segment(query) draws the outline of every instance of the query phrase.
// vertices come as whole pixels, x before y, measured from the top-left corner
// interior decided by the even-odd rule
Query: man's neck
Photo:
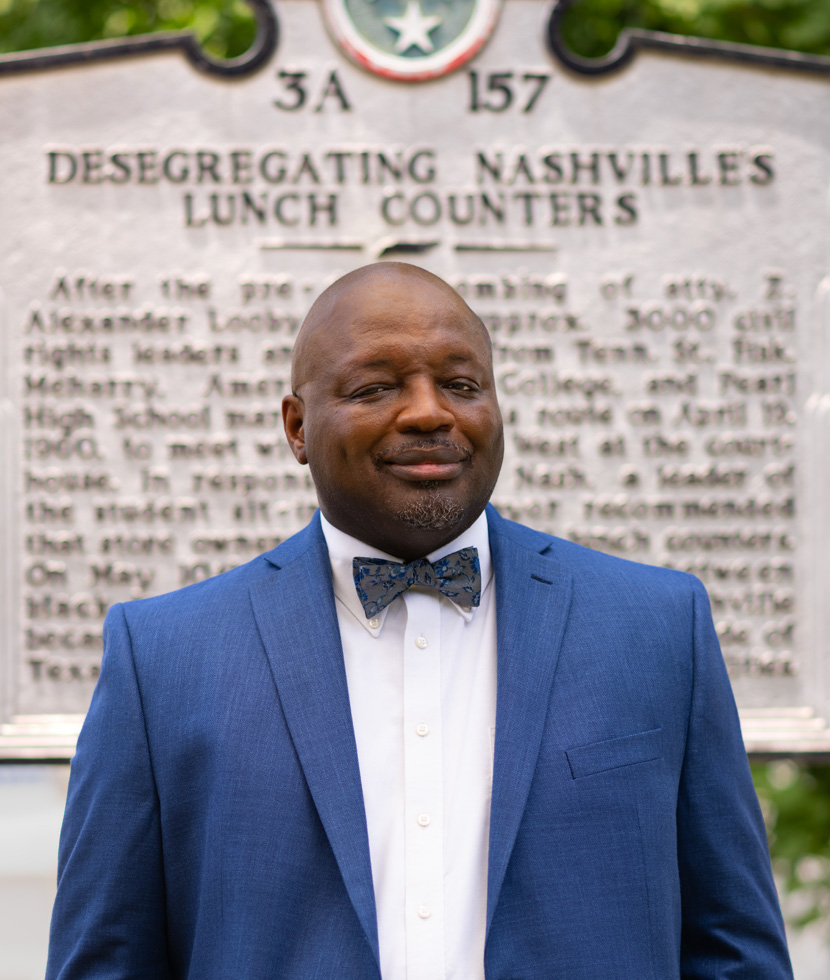
[[[402,525],[400,535],[380,537],[375,534],[356,533],[354,528],[344,526],[321,509],[321,515],[328,525],[358,541],[374,554],[379,554],[397,561],[409,562],[432,555],[458,539],[483,515],[483,510],[476,514],[468,515],[450,527],[443,529],[410,527]],[[450,547],[445,553],[454,550]]]

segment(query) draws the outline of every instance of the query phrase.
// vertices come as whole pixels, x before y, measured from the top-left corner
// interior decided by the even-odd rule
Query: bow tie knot
[[[434,589],[449,598],[466,605],[480,606],[481,576],[477,548],[469,547],[447,555],[432,563],[423,558],[407,563],[369,557],[357,557],[353,559],[353,572],[356,590],[367,619],[377,615],[396,598],[414,585]]]

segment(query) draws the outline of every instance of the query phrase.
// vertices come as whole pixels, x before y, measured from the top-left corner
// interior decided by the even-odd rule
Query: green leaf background
[[[830,54],[830,0],[577,0],[565,16],[564,31],[566,40],[576,53],[590,57],[602,55],[612,48],[621,29],[628,26],[801,51],[816,54]],[[254,38],[255,24],[249,5],[242,0],[161,0],[126,3],[115,0],[0,0],[0,53],[164,30],[192,29],[212,55],[219,57],[234,57],[246,51]]]
[[[242,0],[161,0],[125,3],[114,0],[0,0],[0,52],[10,52],[50,46],[171,30],[189,29],[195,33],[207,51],[217,58],[235,57],[249,48],[255,35],[256,25],[250,6]]]

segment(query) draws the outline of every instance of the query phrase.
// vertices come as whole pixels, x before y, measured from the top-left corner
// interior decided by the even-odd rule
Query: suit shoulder
[[[584,569],[586,573],[605,577],[609,579],[633,580],[644,583],[650,582],[668,589],[679,589],[685,592],[700,585],[699,580],[689,573],[620,557],[586,547],[568,540],[552,536],[551,556],[576,568]]]
[[[532,529],[524,525],[502,519],[505,530],[516,543],[542,554],[567,568],[576,581],[591,582],[595,585],[601,583],[608,589],[619,588],[625,592],[642,591],[665,595],[674,594],[688,596],[693,593],[705,592],[703,585],[696,577],[688,573],[619,557],[589,548],[566,539]]]
[[[247,606],[249,588],[255,583],[273,574],[275,569],[287,565],[306,549],[311,542],[306,528],[271,551],[257,556],[244,564],[213,577],[161,595],[131,601],[120,606],[132,630],[147,626],[175,622],[178,628],[187,628],[187,623],[196,622],[202,630],[212,620],[223,619],[238,612],[241,604]]]

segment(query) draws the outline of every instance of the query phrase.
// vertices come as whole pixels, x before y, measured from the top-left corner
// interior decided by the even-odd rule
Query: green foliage
[[[789,759],[753,765],[753,776],[765,819],[775,873],[787,892],[800,892],[799,913],[793,924],[800,926],[816,919],[830,917],[830,765],[800,765]]]
[[[114,0],[0,0],[0,53],[169,30],[188,29],[195,33],[209,54],[219,58],[237,56],[249,48],[255,36],[256,26],[250,6],[242,0],[136,0],[129,2]]]
[[[627,26],[830,55],[830,2],[826,0],[578,0],[564,17],[565,39],[575,52],[591,58],[602,55],[613,47],[621,30]],[[242,0],[73,0],[0,0],[0,53],[165,30],[193,30],[211,54],[217,57],[235,57],[249,48],[255,33],[255,23],[249,5]]]
[[[819,54],[830,54],[830,3],[826,0],[578,0],[565,15],[563,29],[565,40],[575,52],[587,57],[596,57],[607,53],[614,45],[623,27],[632,27]]]

